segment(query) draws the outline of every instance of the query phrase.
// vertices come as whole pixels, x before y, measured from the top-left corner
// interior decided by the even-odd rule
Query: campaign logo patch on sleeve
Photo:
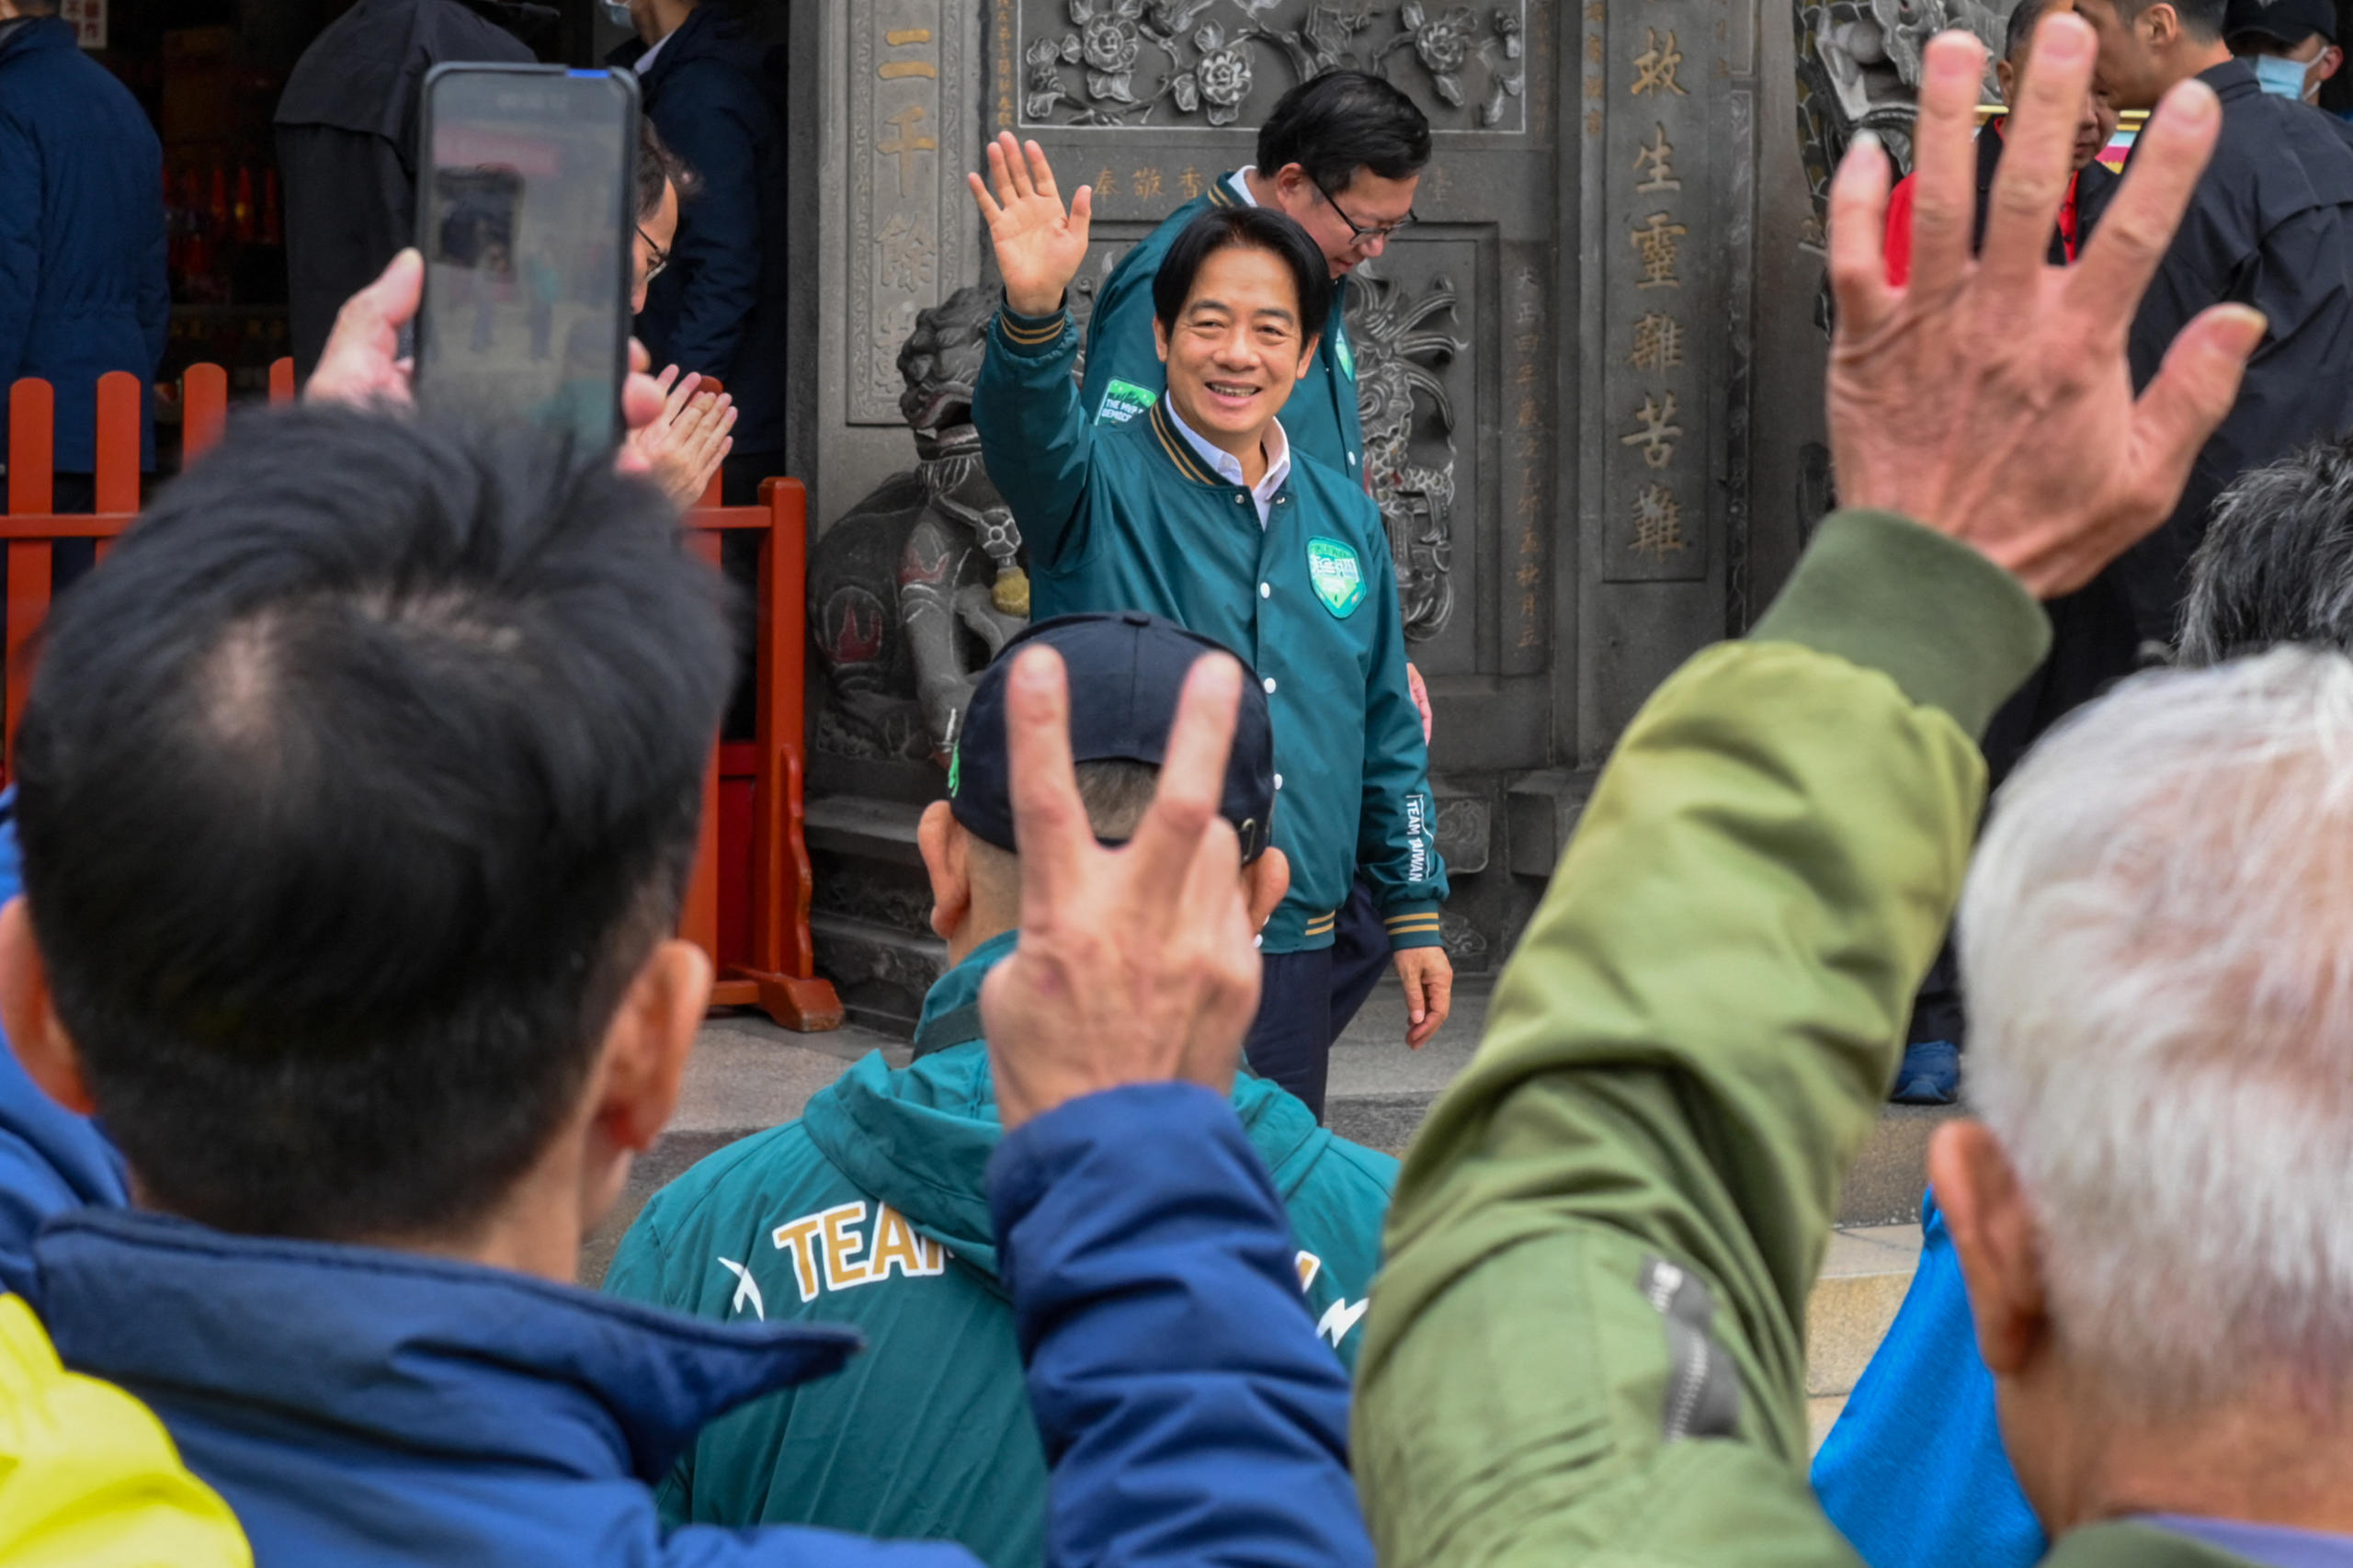
[[[1346,543],[1317,536],[1310,540],[1307,546],[1310,577],[1316,595],[1336,618],[1345,619],[1364,600],[1367,592],[1360,562],[1356,551]]]
[[[1095,423],[1124,425],[1134,417],[1150,410],[1158,398],[1154,392],[1121,379],[1113,378],[1108,383],[1099,403]]]

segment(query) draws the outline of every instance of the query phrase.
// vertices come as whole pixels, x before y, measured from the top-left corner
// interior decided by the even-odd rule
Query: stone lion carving
[[[920,314],[896,361],[905,386],[899,405],[914,437],[919,466],[886,481],[831,527],[810,552],[809,620],[830,696],[820,716],[816,743],[822,750],[860,757],[944,760],[978,674],[1029,618],[1029,589],[1017,526],[982,463],[971,403],[996,300],[993,290],[970,285]]]

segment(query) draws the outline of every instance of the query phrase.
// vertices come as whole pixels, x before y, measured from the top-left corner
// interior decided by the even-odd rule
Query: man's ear
[[[2182,30],[2178,14],[2169,0],[2157,0],[2141,12],[2135,23],[2149,45],[2154,48],[2164,48],[2177,41]]]
[[[698,944],[668,937],[657,943],[627,988],[604,1040],[601,1102],[596,1108],[595,1118],[613,1145],[638,1153],[652,1146],[675,1111],[684,1070],[709,1005],[714,966]]]
[[[2334,77],[2341,67],[2345,57],[2343,48],[2333,44],[2325,47],[2315,62],[2316,71],[2315,81],[2325,82]]]
[[[1155,347],[1159,360],[1165,365],[1168,359],[1170,340],[1168,328],[1155,314],[1153,323]]]
[[[73,1041],[54,1012],[45,965],[36,942],[26,900],[20,894],[0,908],[0,1028],[21,1066],[40,1090],[66,1110],[84,1116],[95,1114],[96,1106]]]
[[[946,801],[934,801],[924,811],[918,824],[918,846],[930,883],[934,902],[930,918],[931,928],[942,938],[952,938],[970,915],[972,892],[970,865],[962,835]]]
[[[1961,1263],[1983,1359],[1998,1378],[2024,1371],[2048,1344],[2050,1329],[2039,1229],[2014,1165],[1989,1128],[1974,1120],[1955,1120],[1939,1128],[1931,1140],[1927,1163],[1931,1187]]]
[[[1287,892],[1290,883],[1290,874],[1287,856],[1279,848],[1269,847],[1255,861],[1244,869],[1245,890],[1253,933],[1262,928]]]
[[[1321,335],[1308,336],[1303,342],[1295,373],[1295,380],[1303,381],[1313,367]]]
[[[2017,101],[2017,68],[2009,59],[2003,59],[1995,62],[1999,94],[2004,105],[2015,105]]]

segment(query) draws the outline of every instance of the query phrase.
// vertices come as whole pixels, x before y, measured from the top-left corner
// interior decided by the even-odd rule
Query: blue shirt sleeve
[[[1195,1085],[1135,1085],[1081,1097],[1008,1134],[991,1162],[990,1194],[1003,1278],[1011,1290],[1030,1396],[1051,1471],[1046,1560],[1051,1568],[1245,1562],[1275,1568],[1370,1568],[1373,1557],[1347,1465],[1348,1383],[1339,1363],[1316,1336],[1298,1285],[1290,1225],[1270,1181],[1227,1101]]]
[[[1815,1459],[1812,1479],[1824,1512],[1871,1568],[2029,1568],[2044,1556],[2048,1544],[2001,1445],[1992,1375],[1981,1359],[1957,1256],[1931,1194],[1924,1201],[1924,1249],[1902,1308]]]

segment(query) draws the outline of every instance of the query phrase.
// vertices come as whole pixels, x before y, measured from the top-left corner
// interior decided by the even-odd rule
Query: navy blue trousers
[[[1305,1103],[1321,1121],[1324,1112],[1331,1048],[1392,962],[1387,933],[1366,884],[1358,880],[1336,922],[1334,944],[1319,950],[1264,955],[1261,1006],[1244,1044],[1245,1057],[1252,1071],[1273,1081]]]

